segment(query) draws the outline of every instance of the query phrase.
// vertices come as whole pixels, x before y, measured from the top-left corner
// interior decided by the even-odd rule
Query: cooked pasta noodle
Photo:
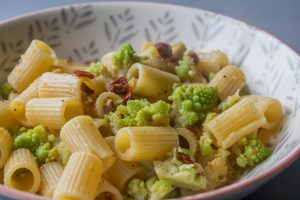
[[[39,80],[38,87],[38,94],[40,98],[62,97],[74,97],[80,99],[81,99],[81,79],[72,75],[64,74],[60,74],[49,72],[47,72],[42,75]]]
[[[100,158],[96,156],[91,153],[85,152],[74,152],[71,156],[60,178],[56,188],[54,192],[53,198],[60,200],[70,199],[75,200],[88,200],[95,199],[97,192],[97,187],[101,180],[101,176],[103,168],[103,164]]]
[[[103,165],[104,171],[111,167],[115,160],[114,154],[113,152],[97,128],[91,117],[87,116],[78,116],[67,122],[61,130],[60,134],[61,138],[67,145],[72,152],[80,151],[84,151],[93,153],[100,157],[103,161]]]
[[[62,174],[64,169],[62,165],[58,162],[49,162],[51,163],[47,163],[40,167],[41,178],[41,182],[40,186],[39,191],[43,196],[52,197],[55,189]]]
[[[222,113],[212,120],[205,124],[205,129],[215,137],[217,145],[223,148],[227,148],[234,144],[240,139],[245,136],[255,131],[259,128],[265,125],[267,121],[263,114],[257,109],[252,101],[248,101],[247,99],[244,99],[239,102],[227,110]]]
[[[54,129],[58,129],[62,128],[65,123],[69,120],[76,116],[83,114],[82,106],[79,100],[75,98],[71,97],[66,97],[62,98],[35,98],[30,100],[26,105],[26,117],[31,124],[36,125],[42,124],[50,128]]]
[[[122,101],[122,97],[112,92],[102,92],[98,97],[95,103],[95,110],[98,118],[99,117],[104,117],[105,113],[106,115],[105,110],[105,106],[110,106],[111,104],[114,108],[114,103],[117,101]]]
[[[0,101],[0,127],[9,128],[12,126],[17,123],[17,121],[14,116],[10,109],[10,101],[4,100],[5,101]]]
[[[34,80],[45,72],[50,70],[54,64],[55,55],[54,51],[45,43],[39,40],[33,40],[23,56],[21,58],[17,66],[11,72],[8,77],[8,82],[16,91],[21,92],[27,88]]]
[[[12,150],[12,138],[8,131],[5,129],[0,127],[0,169],[4,166],[10,155]]]
[[[166,155],[166,153],[171,151],[174,147],[178,147],[179,143],[178,135],[176,129],[169,127],[126,127],[119,130],[116,136],[115,141],[115,149],[117,153],[122,160],[130,161],[147,160],[163,159]]]
[[[104,175],[105,175],[106,179],[110,181],[116,188],[122,192],[124,192],[126,188],[128,182],[134,177],[142,177],[145,172],[144,168],[138,163],[136,162],[128,162],[121,160],[117,155],[114,163],[107,171]],[[113,150],[115,149],[114,146],[115,138],[116,137],[112,136],[110,137],[106,137],[105,139],[106,141]]]
[[[180,147],[182,147],[190,150],[191,153],[194,154],[196,153],[198,143],[197,138],[194,133],[189,130],[185,128],[177,128],[178,135],[179,137],[179,141]]]
[[[106,200],[108,198],[112,200],[123,200],[123,198],[119,190],[113,186],[110,182],[104,179],[102,179],[100,184],[99,186],[99,190],[97,196],[95,200]]]
[[[241,70],[237,67],[233,65],[229,65],[225,67],[215,75],[215,77],[209,82],[208,86],[213,87],[217,87],[218,89],[218,95],[220,99],[224,99],[229,96],[234,94],[238,90],[244,87],[246,80],[245,76]]]
[[[180,83],[180,79],[176,76],[170,73],[165,72],[145,65],[139,63],[135,63],[137,64],[132,65],[127,74],[127,78],[129,82],[133,88],[133,92],[140,95],[147,97],[156,99],[159,98],[165,100],[167,100],[170,95],[171,95],[172,91],[172,87],[174,83]]]
[[[12,153],[4,168],[4,184],[5,186],[13,188],[32,193],[36,193],[38,191],[40,184],[40,174],[35,157],[33,156],[29,150],[25,149],[18,149]]]

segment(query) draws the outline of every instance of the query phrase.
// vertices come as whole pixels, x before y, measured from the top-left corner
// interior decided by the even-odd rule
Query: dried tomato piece
[[[200,128],[198,126],[193,125],[185,127],[192,132],[196,134],[198,134],[200,132]]]
[[[182,161],[187,164],[193,164],[194,162],[189,156],[181,152],[178,152],[177,155],[178,159]]]
[[[127,103],[128,101],[133,99],[133,96],[131,90],[123,99],[121,103],[123,105],[127,105]]]
[[[121,77],[116,80],[112,82],[108,85],[108,90],[122,96],[126,96],[127,94],[131,92],[131,89],[126,78],[125,77]]]
[[[167,59],[172,57],[172,49],[170,45],[165,43],[156,43],[155,46],[158,52],[160,57],[163,59]]]
[[[193,60],[193,61],[195,64],[196,66],[200,60],[198,56],[195,52],[193,52],[189,55]]]
[[[78,77],[86,77],[92,79],[96,77],[93,75],[93,74],[86,71],[79,70],[75,70],[73,71],[74,75],[76,75]]]
[[[81,84],[81,89],[80,87],[81,91],[85,92],[88,96],[94,94],[94,90],[93,90],[90,88],[84,83]]]

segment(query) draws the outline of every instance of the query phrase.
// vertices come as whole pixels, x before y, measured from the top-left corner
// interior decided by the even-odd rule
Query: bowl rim
[[[60,9],[65,8],[71,6],[85,6],[89,5],[94,6],[107,6],[118,5],[123,6],[125,5],[130,6],[134,6],[134,4],[140,6],[165,6],[170,8],[187,9],[215,14],[232,23],[239,24],[253,28],[254,30],[262,33],[275,40],[284,46],[300,60],[300,55],[295,49],[272,34],[253,25],[239,19],[225,15],[226,14],[219,13],[205,9],[171,3],[151,2],[127,1],[106,1],[102,2],[90,2],[80,3],[66,4],[55,6],[49,8],[32,11],[6,19],[0,21],[0,27],[3,26],[8,25],[21,19],[33,17],[45,13],[50,13]],[[195,199],[204,200],[213,199],[236,190],[240,190],[244,189],[250,185],[254,183],[260,182],[264,179],[272,178],[274,173],[279,173],[286,168],[296,160],[300,155],[300,143],[295,151],[290,155],[280,162],[273,166],[263,173],[239,182],[236,182],[214,190],[201,193],[185,197],[181,197],[180,199],[187,200]],[[0,183],[0,194],[6,197],[33,200],[46,200],[51,198],[43,196],[26,192],[6,187]]]

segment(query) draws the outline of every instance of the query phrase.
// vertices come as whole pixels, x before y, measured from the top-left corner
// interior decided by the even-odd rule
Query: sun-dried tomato
[[[82,83],[81,86],[81,91],[85,92],[88,96],[94,94],[94,90],[93,90],[90,88],[84,83]]]
[[[191,59],[192,58],[194,63],[195,63],[196,66],[200,60],[199,59],[198,55],[194,52],[193,52],[191,53],[190,54]]]
[[[126,78],[125,77],[121,77],[116,80],[112,82],[108,85],[108,90],[122,96],[124,96],[129,95],[127,94],[131,92],[131,89]]]
[[[185,127],[192,132],[196,134],[198,134],[200,132],[200,128],[198,126],[193,125]]]
[[[194,162],[189,156],[181,152],[178,152],[177,155],[178,159],[182,161],[187,164],[193,164]]]
[[[170,45],[165,43],[156,43],[155,46],[158,52],[160,57],[165,60],[166,59],[171,58],[172,56],[172,49]]]
[[[96,78],[95,77],[93,74],[86,71],[79,70],[75,70],[73,71],[74,75],[76,75],[78,77],[86,77],[90,79]]]

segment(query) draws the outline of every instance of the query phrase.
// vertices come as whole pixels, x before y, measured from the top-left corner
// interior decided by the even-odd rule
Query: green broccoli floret
[[[96,76],[96,77],[102,74],[103,75],[107,75],[108,73],[108,72],[107,68],[100,63],[101,62],[97,62],[95,63],[91,63],[89,67],[87,67],[86,71]]]
[[[1,85],[0,94],[2,98],[2,99],[7,100],[11,92],[15,91],[14,90],[11,85],[7,82],[6,82]]]
[[[251,167],[261,162],[267,158],[268,158],[271,153],[270,149],[263,144],[259,138],[255,137],[244,137],[240,142],[242,145],[243,149],[236,159],[236,162],[238,166],[243,168],[247,166],[249,166]]]
[[[177,123],[183,126],[187,126],[194,125],[203,121],[208,111],[213,108],[216,104],[218,91],[217,92],[217,88],[211,87],[199,87],[191,85],[187,86],[188,85],[179,85],[175,84],[173,93],[169,100],[173,100],[172,109],[177,112]]]
[[[229,96],[224,100],[224,101],[219,104],[218,109],[222,112],[223,112],[235,104],[242,99],[241,98],[241,97],[238,92],[234,94],[235,95]]]
[[[179,61],[178,66],[175,67],[175,71],[177,76],[184,81],[191,81],[195,79],[197,75],[197,72],[196,67],[194,61],[190,56],[186,55],[184,55],[182,59]]]
[[[136,178],[134,178],[128,183],[127,192],[128,195],[135,200],[146,200],[148,196],[148,190],[147,190],[145,182],[143,180]]]
[[[126,68],[130,67],[133,63],[138,62],[139,59],[136,53],[131,44],[125,44],[119,48],[114,54],[113,56],[113,60],[114,64],[118,65],[120,67]]]
[[[201,155],[206,156],[211,155],[209,154],[213,153],[212,143],[212,139],[204,135],[203,134],[200,138],[199,142],[199,146]]]
[[[139,100],[130,100],[127,102],[127,106],[123,105],[118,106],[115,112],[111,113],[106,116],[110,122],[115,122],[110,124],[116,124],[118,129],[119,128],[130,126],[165,126],[169,124],[169,113],[170,105],[163,101],[158,101],[152,104],[145,99],[141,99]]]
[[[174,149],[171,157],[164,161],[154,161],[154,168],[157,175],[159,179],[163,179],[170,180],[174,186],[188,189],[196,191],[204,190],[207,186],[207,181],[202,166],[198,163],[194,162],[192,158],[187,154],[183,153],[183,151],[178,151],[178,149]]]
[[[31,151],[35,157],[36,157],[39,164],[44,164],[49,155],[49,153],[53,147],[56,139],[54,135],[48,135],[48,134],[45,128],[41,125],[39,125],[32,129],[27,130],[23,128],[23,130],[18,130],[19,134],[14,138],[14,142],[13,145],[14,149],[25,148]]]
[[[147,180],[146,185],[149,192],[148,193],[148,199],[151,200],[157,200],[164,199],[170,195],[174,190],[175,188],[172,183],[172,181],[165,179],[160,179],[160,180],[155,176]]]

